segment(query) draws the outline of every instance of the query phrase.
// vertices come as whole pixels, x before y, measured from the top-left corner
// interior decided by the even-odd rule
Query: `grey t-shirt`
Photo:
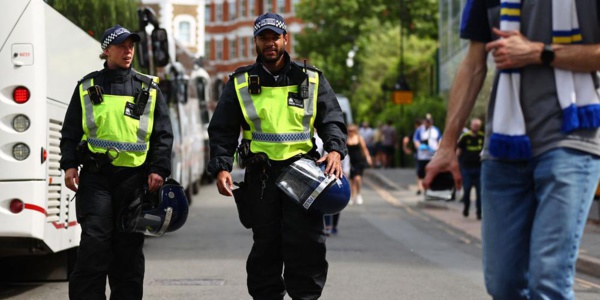
[[[558,102],[553,68],[540,65],[532,65],[523,68],[521,74],[521,87],[520,98],[526,124],[526,131],[531,141],[533,155],[537,156],[549,150],[559,147],[568,147],[591,153],[600,156],[600,133],[599,129],[587,130],[578,130],[568,134],[561,133],[562,117],[562,111]],[[521,31],[528,39],[548,44],[552,43],[552,2],[548,0],[523,0],[521,15]],[[600,43],[600,29],[597,11],[597,1],[580,0],[576,2],[580,27],[584,44],[591,44]],[[493,113],[499,73],[496,72],[488,110],[488,115],[486,125],[486,140],[484,148],[483,159],[492,158],[488,151],[489,138],[492,133]],[[487,16],[490,28],[494,27],[499,28],[500,6],[487,8]],[[598,74],[594,72],[589,75],[593,77],[596,88],[598,88]]]

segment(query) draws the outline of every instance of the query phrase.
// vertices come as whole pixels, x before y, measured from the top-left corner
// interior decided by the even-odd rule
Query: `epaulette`
[[[293,61],[292,63],[301,69],[304,69],[305,65],[307,69],[317,72],[320,74],[322,73],[322,71],[316,67],[312,65],[308,64],[304,65],[306,64],[303,62],[297,61]]]
[[[134,74],[135,77],[140,81],[146,84],[155,88],[157,87],[156,82],[153,80],[154,76],[152,76],[140,73],[140,72],[135,71]]]
[[[78,85],[79,84],[85,80],[87,79],[96,77],[100,72],[101,71],[94,71],[88,74],[78,81]]]
[[[235,71],[230,74],[229,75],[230,78],[236,75],[237,74],[247,72],[253,69],[255,65],[256,64],[251,64],[253,65],[249,65],[237,68]]]

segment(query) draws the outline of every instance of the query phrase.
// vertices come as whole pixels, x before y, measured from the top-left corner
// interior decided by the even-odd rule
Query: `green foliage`
[[[299,42],[295,50],[302,57],[306,57],[315,65],[324,70],[324,74],[336,92],[347,95],[350,99],[355,120],[367,120],[373,124],[390,119],[394,121],[399,131],[411,131],[414,119],[423,116],[428,112],[435,116],[437,125],[443,124],[445,105],[441,98],[435,94],[436,78],[436,68],[438,7],[437,0],[422,0],[418,1],[400,0],[346,0],[342,2],[335,0],[303,0],[296,6],[296,13],[307,25],[302,33],[293,37]],[[391,103],[391,93],[382,89],[383,85],[390,87],[397,81],[400,75],[400,16],[402,16],[404,43],[404,75],[414,93],[413,104],[402,106]],[[350,69],[346,64],[349,51],[354,48],[358,49],[353,60],[354,66]]]
[[[78,26],[87,32],[99,41],[106,29],[118,24],[122,25],[132,31],[137,31],[137,8],[140,4],[140,0],[92,0],[88,1],[74,0],[47,0],[46,2],[59,12]]]

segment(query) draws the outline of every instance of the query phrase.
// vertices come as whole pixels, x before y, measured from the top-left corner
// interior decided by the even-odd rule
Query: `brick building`
[[[219,95],[222,86],[228,79],[228,75],[238,67],[254,63],[256,56],[253,40],[253,27],[255,18],[267,12],[273,12],[282,15],[286,21],[289,38],[287,50],[293,58],[296,57],[294,50],[295,40],[294,35],[300,32],[303,27],[302,21],[295,17],[294,6],[301,0],[142,0],[142,4],[153,9],[160,21],[162,27],[166,28],[177,40],[180,46],[177,51],[177,60],[181,62],[190,70],[193,63],[197,58],[202,58],[203,65],[211,77],[215,88],[215,96]]]

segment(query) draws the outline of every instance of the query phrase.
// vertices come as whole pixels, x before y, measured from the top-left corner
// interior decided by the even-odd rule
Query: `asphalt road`
[[[322,299],[343,300],[390,299],[489,299],[484,288],[481,267],[481,245],[465,233],[453,230],[434,218],[430,218],[417,206],[390,205],[390,197],[398,197],[403,194],[389,192],[367,180],[362,193],[366,204],[359,206],[350,206],[342,212],[339,227],[339,233],[328,238],[327,244],[330,267],[328,279]],[[250,299],[246,291],[245,278],[245,261],[251,246],[251,232],[243,228],[239,223],[233,199],[219,196],[215,186],[202,186],[199,194],[195,196],[187,223],[182,229],[159,238],[147,238],[145,249],[146,259],[145,299]],[[0,285],[0,299],[67,299],[68,284],[64,282],[43,282],[39,283],[17,283]],[[592,280],[576,284],[577,299],[600,299],[600,286]]]

